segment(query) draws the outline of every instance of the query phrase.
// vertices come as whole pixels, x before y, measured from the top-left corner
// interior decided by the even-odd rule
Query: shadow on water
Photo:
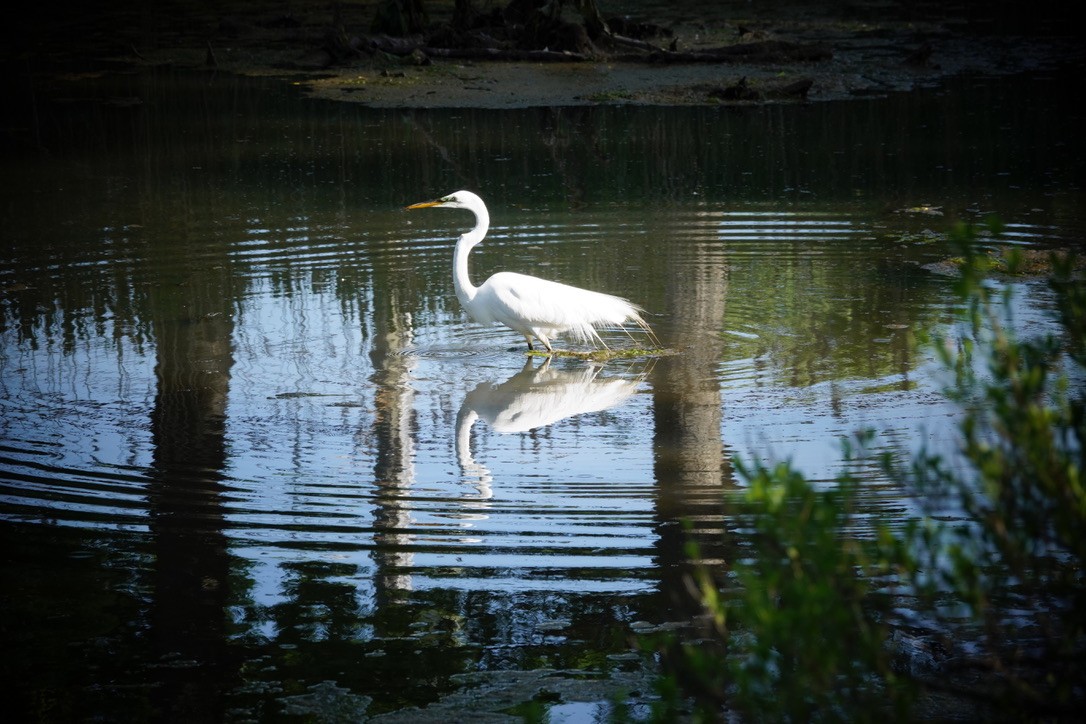
[[[638,707],[651,698],[652,664],[636,651],[636,633],[662,625],[687,626],[698,610],[686,587],[689,539],[723,571],[736,554],[722,495],[738,485],[731,458],[773,450],[830,475],[836,437],[866,423],[886,428],[889,451],[909,450],[919,428],[946,429],[931,365],[911,336],[951,319],[950,283],[922,268],[949,253],[938,233],[950,220],[1000,212],[1018,244],[1044,248],[1080,241],[1083,167],[1075,117],[1036,83],[968,83],[949,92],[812,107],[727,109],[594,108],[391,113],[301,101],[273,82],[177,75],[162,71],[84,84],[86,96],[42,109],[30,144],[7,143],[3,219],[11,242],[0,261],[0,533],[5,553],[0,601],[4,680],[19,683],[14,709],[27,717],[204,720],[324,717],[446,718],[453,711],[518,712],[528,703],[605,712],[618,700]],[[626,296],[647,308],[663,344],[681,352],[646,363],[524,360],[517,335],[468,323],[451,293],[451,244],[467,218],[407,218],[402,205],[465,186],[485,193],[494,226],[471,260],[475,278],[508,267]],[[902,508],[901,494],[875,471],[865,471],[871,509]],[[904,211],[938,205],[942,217]]]

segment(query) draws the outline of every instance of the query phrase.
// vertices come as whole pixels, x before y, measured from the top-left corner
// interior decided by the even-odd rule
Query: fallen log
[[[389,54],[406,56],[421,48],[424,42],[421,35],[397,37],[380,34],[364,36],[359,39],[358,45],[362,48],[368,50],[378,50]]]
[[[778,62],[782,63],[823,61],[833,58],[832,50],[823,45],[803,44],[777,40],[769,40],[691,51],[659,51],[648,55],[650,62],[674,63]],[[639,56],[629,60],[646,59]]]
[[[442,48],[422,47],[421,51],[431,57],[455,59],[544,62],[583,62],[589,59],[587,55],[568,51],[529,50],[491,48]]]
[[[649,43],[613,34],[610,39],[618,44],[645,52],[610,55],[612,61],[664,63],[717,63],[740,62],[779,63],[812,62],[832,59],[832,51],[825,46],[769,40],[683,52],[662,49]],[[397,38],[385,35],[373,35],[353,39],[351,46],[357,51],[372,53],[376,51],[398,56],[407,56],[420,53],[432,58],[501,61],[558,62],[583,62],[591,59],[588,54],[571,51],[535,50],[493,46],[456,48],[427,46],[421,36]]]

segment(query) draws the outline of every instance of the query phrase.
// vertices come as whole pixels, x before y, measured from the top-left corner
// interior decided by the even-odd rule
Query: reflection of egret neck
[[[472,209],[476,216],[476,224],[473,229],[460,236],[455,248],[454,261],[454,286],[457,297],[464,308],[469,310],[477,292],[477,288],[472,284],[469,275],[468,257],[471,249],[483,240],[488,230],[489,222],[489,216],[485,207],[480,204],[478,208]]]
[[[493,494],[490,484],[493,478],[489,470],[483,465],[476,462],[472,453],[470,437],[472,426],[479,416],[475,411],[462,406],[457,415],[455,447],[458,463],[464,476],[474,478],[480,500],[486,500],[491,498]]]

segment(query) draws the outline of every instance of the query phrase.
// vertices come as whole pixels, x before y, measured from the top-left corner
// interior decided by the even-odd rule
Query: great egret
[[[455,292],[462,306],[475,321],[485,324],[500,323],[523,335],[531,351],[533,338],[538,339],[550,354],[554,353],[550,338],[566,332],[582,343],[598,343],[606,346],[596,331],[597,327],[624,325],[628,321],[640,326],[655,341],[651,328],[642,318],[643,309],[622,298],[514,272],[499,272],[492,275],[478,288],[471,283],[468,271],[468,257],[472,248],[484,240],[489,224],[489,215],[483,200],[473,192],[461,190],[436,200],[408,205],[407,210],[434,207],[470,210],[476,217],[476,227],[460,236],[455,248],[453,270]]]

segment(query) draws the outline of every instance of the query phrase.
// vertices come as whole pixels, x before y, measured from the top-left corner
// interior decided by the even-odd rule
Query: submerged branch
[[[568,350],[555,350],[552,354],[542,350],[531,349],[525,353],[529,356],[548,358],[548,357],[571,358],[602,362],[614,359],[626,359],[642,357],[660,357],[678,354],[676,350],[657,348],[648,349],[642,348],[630,348],[628,349],[600,349],[584,351]]]

